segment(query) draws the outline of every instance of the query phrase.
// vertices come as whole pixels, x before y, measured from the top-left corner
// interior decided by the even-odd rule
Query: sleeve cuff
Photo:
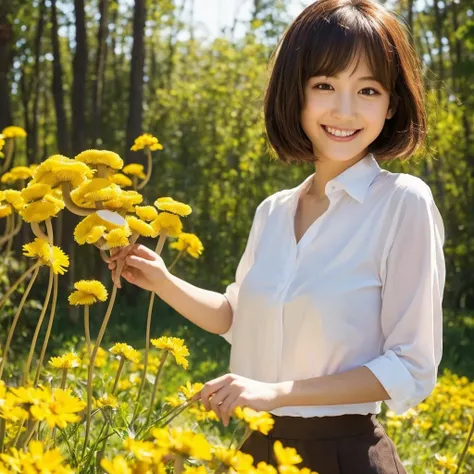
[[[416,405],[419,401],[415,399],[416,385],[410,373],[393,351],[389,350],[382,355],[363,365],[372,371],[372,372],[382,385],[389,395],[390,399],[385,401],[388,407],[398,415],[402,414],[412,407]]]
[[[234,303],[236,300],[236,296],[234,291],[235,283],[233,283],[228,286],[224,295],[228,302],[231,307],[233,315],[232,318],[232,322],[229,329],[224,333],[218,335],[222,337],[230,344],[232,344],[232,335],[233,319],[235,314],[236,304]]]

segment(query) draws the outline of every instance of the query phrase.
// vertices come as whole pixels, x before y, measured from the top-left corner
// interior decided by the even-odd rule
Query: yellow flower
[[[43,199],[47,194],[51,192],[51,188],[49,185],[45,184],[38,183],[34,183],[21,190],[21,196],[26,204],[35,201]]]
[[[53,389],[51,400],[48,402],[32,406],[30,411],[34,419],[41,421],[45,420],[50,428],[57,426],[64,429],[68,423],[73,423],[78,422],[81,418],[75,413],[82,411],[87,404],[78,398],[71,395],[71,390]]]
[[[93,172],[87,165],[62,155],[57,154],[51,156],[35,168],[33,176],[36,182],[50,185],[51,187],[55,187],[64,182],[70,182],[73,188],[78,186],[84,181],[89,178],[92,178]]]
[[[193,415],[194,415],[196,419],[198,422],[203,421],[219,421],[219,419],[217,415],[213,410],[207,411],[203,404],[199,404],[197,407],[195,406],[190,407],[188,411]]]
[[[73,284],[77,291],[72,292],[69,296],[68,300],[70,304],[75,305],[91,305],[99,301],[103,302],[107,300],[108,294],[107,290],[101,282],[96,280],[81,280]]]
[[[152,339],[150,341],[156,348],[165,350],[171,352],[175,358],[176,362],[184,368],[187,369],[188,365],[188,361],[185,357],[189,355],[189,352],[187,348],[184,344],[184,340],[179,338],[171,337],[160,337],[162,338]]]
[[[436,453],[435,456],[438,465],[444,468],[454,472],[456,471],[458,466],[457,467],[456,457],[450,455],[442,456],[438,453]]]
[[[246,422],[251,430],[258,431],[266,435],[270,432],[273,427],[274,423],[274,419],[269,413],[262,411],[256,411],[248,407],[241,408],[240,406],[235,409],[234,413],[236,417]]]
[[[105,150],[101,150],[89,149],[78,154],[75,158],[75,160],[85,163],[90,166],[105,165],[113,169],[120,170],[123,166],[123,161],[119,155],[111,151]]]
[[[20,179],[10,172],[7,172],[3,174],[0,179],[1,183],[8,184],[10,184],[15,182]]]
[[[132,181],[125,175],[121,173],[116,173],[109,177],[109,179],[111,182],[116,184],[123,188],[132,186]]]
[[[182,224],[179,216],[174,215],[167,212],[162,212],[150,223],[153,228],[156,236],[164,232],[171,237],[178,237],[182,232]]]
[[[154,203],[158,210],[164,211],[184,217],[190,215],[192,212],[192,208],[188,205],[175,200],[170,197],[163,197],[157,199]]]
[[[5,143],[5,139],[4,141],[3,136],[0,135],[0,158],[3,158],[4,156],[4,155],[1,150],[2,150]]]
[[[185,385],[179,386],[178,391],[183,393],[187,400],[191,398],[203,388],[204,384],[200,383],[195,383],[191,385],[190,381],[188,380]]]
[[[135,139],[134,144],[131,148],[132,151],[137,151],[148,147],[151,151],[162,150],[163,148],[162,144],[160,144],[157,138],[150,134],[143,134]]]
[[[140,219],[133,216],[126,216],[126,220],[131,230],[145,237],[150,237],[155,235],[155,231],[153,227],[149,224]]]
[[[202,243],[198,237],[194,234],[182,232],[178,237],[178,241],[171,243],[169,247],[181,251],[185,251],[194,258],[198,258],[202,253],[204,248]]]
[[[184,470],[184,474],[207,474],[208,471],[207,470],[203,465],[194,467],[193,466],[185,465]]]
[[[169,429],[171,444],[171,450],[175,452],[196,458],[202,460],[212,460],[211,446],[203,434],[195,433],[190,430],[184,430],[179,427]]]
[[[16,166],[11,169],[10,172],[19,179],[21,180],[25,180],[31,178],[33,173],[32,174],[32,170],[28,167],[24,166]]]
[[[48,200],[39,200],[26,205],[22,210],[18,211],[25,221],[29,223],[34,222],[41,222],[46,220],[57,215],[62,208],[64,208],[64,204],[60,206]]]
[[[294,465],[298,464],[302,462],[302,458],[297,452],[295,448],[289,447],[283,447],[282,442],[278,440],[274,442],[273,448],[275,455],[276,460],[279,465]]]
[[[81,245],[88,243],[94,243],[105,234],[105,231],[111,231],[115,229],[120,229],[123,225],[127,230],[129,236],[130,234],[130,230],[125,220],[121,216],[117,216],[121,219],[116,220],[116,214],[111,211],[99,211],[86,216],[76,227],[74,231],[74,238],[77,243]],[[99,228],[94,230],[95,227]]]
[[[110,248],[123,247],[129,244],[128,239],[131,233],[129,228],[119,228],[111,231],[104,237],[109,247]]]
[[[65,270],[69,265],[69,258],[59,247],[50,245],[45,239],[36,238],[33,242],[23,245],[23,252],[25,256],[39,258],[41,265],[47,265],[51,266],[55,274],[64,274],[66,270]]]
[[[129,452],[132,453],[135,458],[140,461],[150,463],[161,461],[163,451],[161,453],[159,449],[153,442],[147,441],[138,441],[131,438],[126,438],[123,443],[124,448]]]
[[[276,474],[279,472],[272,466],[262,461],[257,464],[257,470],[258,474]],[[306,473],[304,474],[308,474],[310,473]]]
[[[122,171],[127,175],[136,176],[142,179],[146,178],[146,176],[144,172],[144,166],[140,164],[134,163],[132,163],[125,166]]]
[[[23,128],[16,126],[8,126],[2,130],[2,134],[4,138],[9,138],[26,137],[26,132]]]
[[[21,191],[10,189],[6,189],[3,193],[4,200],[13,205],[14,209],[18,211],[23,208],[25,203],[24,202],[23,198],[21,196]]]
[[[118,408],[118,402],[116,397],[110,394],[105,394],[98,398],[95,402],[95,403],[98,408],[103,408],[108,407],[114,409]]]
[[[111,182],[109,185],[103,188],[96,191],[92,191],[85,194],[84,197],[87,200],[95,202],[98,201],[105,201],[119,198],[121,194],[121,188],[117,185]]]
[[[141,354],[131,346],[127,344],[123,343],[116,343],[110,350],[111,353],[115,355],[121,356],[132,362],[136,363],[141,359]]]
[[[32,440],[28,446],[28,452],[19,451],[15,448],[11,448],[10,454],[4,454],[0,455],[3,462],[9,469],[3,472],[19,472],[27,474],[45,473],[52,474],[73,474],[74,472],[69,465],[63,465],[63,459],[61,454],[59,448],[54,449],[50,451],[45,451],[42,442]]]
[[[62,356],[56,357],[51,357],[48,363],[55,368],[62,369],[68,369],[75,368],[80,366],[81,361],[79,357],[73,353],[67,353]]]
[[[8,204],[0,204],[0,218],[3,218],[7,216],[12,214],[13,210],[12,211],[12,206]]]
[[[181,399],[177,396],[169,396],[164,399],[168,404],[174,408],[180,406],[184,404],[184,400]]]
[[[136,206],[135,208],[135,212],[138,216],[141,219],[148,222],[153,221],[158,215],[158,213],[155,207],[151,206]]]
[[[105,458],[101,460],[100,464],[103,469],[109,474],[132,474],[132,469],[128,466],[127,462],[123,456],[117,456],[111,461]]]
[[[122,191],[118,197],[114,199],[108,201],[104,201],[103,204],[106,209],[123,210],[126,212],[129,212],[135,204],[140,204],[143,200],[143,196],[139,193],[132,190],[126,191]]]

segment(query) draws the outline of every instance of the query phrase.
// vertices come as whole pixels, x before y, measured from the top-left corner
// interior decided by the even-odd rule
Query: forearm
[[[360,367],[342,373],[295,381],[285,381],[278,384],[280,396],[280,406],[334,405],[366,403],[391,399],[390,397],[373,373],[366,367]]]
[[[159,287],[155,291],[159,297],[179,313],[193,323],[205,330],[212,333],[219,334],[225,333],[230,327],[232,320],[232,310],[224,295],[217,292],[203,289],[195,286],[179,278],[172,274],[167,274],[166,278],[160,283]]]

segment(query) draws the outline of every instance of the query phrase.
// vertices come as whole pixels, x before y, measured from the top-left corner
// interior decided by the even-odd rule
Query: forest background
[[[199,34],[194,18],[197,6],[194,0],[0,0],[0,130],[12,124],[24,127],[28,134],[26,140],[17,144],[14,166],[38,163],[56,152],[71,157],[88,148],[104,148],[120,153],[126,163],[146,163],[144,154],[129,151],[134,138],[146,131],[158,137],[165,149],[154,154],[153,176],[143,192],[147,203],[166,195],[191,205],[194,213],[186,220],[184,231],[195,233],[204,243],[204,252],[197,260],[189,257],[179,260],[173,273],[198,286],[221,292],[232,281],[247,238],[255,208],[265,197],[279,190],[295,186],[314,170],[313,165],[284,165],[274,159],[267,145],[263,126],[262,105],[270,54],[293,17],[286,2],[279,0],[251,0],[249,19],[238,18],[214,36]],[[423,62],[429,120],[429,135],[426,149],[408,162],[382,165],[392,171],[404,171],[420,177],[430,185],[446,226],[447,281],[444,300],[445,342],[443,366],[474,379],[474,67],[474,7],[469,0],[403,0],[386,2],[405,22]],[[67,298],[76,280],[97,278],[110,287],[109,272],[93,246],[78,246],[71,236],[79,218],[64,211],[53,223],[62,249],[71,257],[71,268],[60,280],[62,288],[51,348],[53,352],[68,341],[73,343],[83,338],[83,324],[78,309],[68,305]],[[229,346],[221,337],[203,332],[159,300],[155,305],[152,334],[184,337],[191,352],[191,373],[204,381],[227,371]],[[148,295],[128,284],[120,292],[105,339],[109,343],[121,341],[143,348]],[[14,244],[13,258],[0,258],[0,294],[17,277],[23,261],[21,245],[34,239],[26,224]],[[47,281],[45,276],[29,303],[15,336],[15,351],[28,346]],[[1,333],[5,333],[14,306],[7,306],[0,315]],[[90,309],[95,334],[104,310],[101,305]],[[162,255],[166,263],[172,263],[175,251],[165,247]]]

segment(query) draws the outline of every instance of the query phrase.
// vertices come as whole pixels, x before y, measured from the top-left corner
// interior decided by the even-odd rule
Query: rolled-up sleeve
[[[239,291],[242,282],[245,277],[252,266],[254,261],[254,255],[257,241],[260,234],[263,223],[262,220],[262,210],[265,200],[256,209],[244,252],[240,260],[236,270],[234,282],[228,285],[224,293],[225,298],[227,299],[232,309],[233,317],[235,317],[237,308]],[[229,329],[225,333],[219,334],[231,344],[232,344],[232,323]]]
[[[386,258],[382,259],[381,275],[383,284],[382,291],[381,326],[384,338],[382,354],[364,365],[372,371],[390,396],[385,402],[395,413],[400,414],[415,406],[429,396],[436,384],[438,368],[442,355],[442,303],[445,281],[445,262],[443,250],[445,236],[442,218],[428,186],[420,180],[415,188],[406,190],[400,203],[398,218],[386,248]]]

